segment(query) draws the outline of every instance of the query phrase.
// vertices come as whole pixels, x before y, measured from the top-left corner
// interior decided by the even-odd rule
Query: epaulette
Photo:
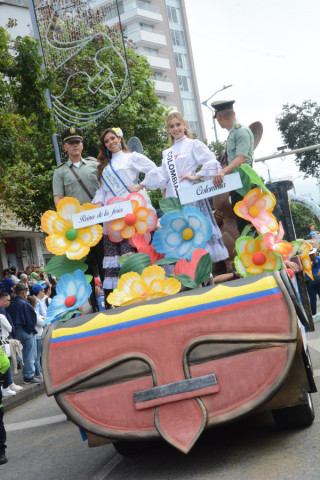
[[[87,160],[98,162],[96,161],[98,160],[94,157],[88,156],[90,157],[86,157]]]
[[[241,128],[241,125],[239,124],[238,123],[235,127],[235,129],[237,129]]]
[[[60,164],[56,166],[56,169],[61,167],[61,166],[65,165],[65,162],[61,162]]]

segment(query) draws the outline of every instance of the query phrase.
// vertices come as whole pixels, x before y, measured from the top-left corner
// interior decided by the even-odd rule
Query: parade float
[[[256,411],[270,411],[279,427],[302,427],[310,425],[315,417],[310,394],[316,391],[304,333],[312,328],[310,316],[302,303],[297,280],[288,266],[293,261],[312,276],[308,246],[284,240],[285,231],[272,212],[277,200],[251,168],[243,165],[236,174],[236,184],[227,178],[223,188],[242,190],[243,200],[235,206],[235,213],[251,222],[252,228],[235,241],[236,253],[234,260],[235,272],[211,278],[212,263],[205,247],[210,234],[210,222],[197,208],[183,204],[182,198],[190,199],[196,194],[210,196],[221,193],[208,182],[195,185],[177,197],[161,200],[161,207],[164,214],[157,224],[142,195],[132,193],[125,199],[115,197],[107,207],[97,208],[77,205],[73,199],[64,198],[57,206],[57,212],[46,212],[41,222],[47,236],[47,246],[56,256],[48,263],[47,270],[58,277],[57,292],[48,309],[48,329],[43,343],[42,362],[47,394],[54,396],[61,409],[80,429],[90,447],[112,442],[119,453],[127,453],[142,442],[163,439],[184,453],[189,451],[205,429],[230,422]],[[85,256],[102,235],[98,223],[106,219],[108,234],[115,242],[127,237],[139,253],[118,259],[121,267],[117,288],[108,296],[108,302],[116,308],[83,316],[81,308],[91,294],[90,278],[85,275]],[[245,182],[249,187],[243,192]]]

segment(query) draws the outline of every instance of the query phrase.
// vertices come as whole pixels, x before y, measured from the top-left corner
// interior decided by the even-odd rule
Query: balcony
[[[123,25],[125,25],[135,21],[153,25],[160,23],[164,20],[160,13],[156,13],[149,10],[144,9],[140,8],[132,8],[132,9],[121,14],[121,21]]]
[[[134,42],[138,46],[156,47],[157,48],[166,46],[166,38],[164,34],[160,32],[158,33],[148,31],[144,30],[137,30],[130,32],[126,33],[126,36]]]
[[[174,87],[172,82],[164,80],[155,80],[155,93],[158,95],[164,95],[173,94],[174,92]]]
[[[150,64],[151,69],[156,72],[166,71],[170,69],[170,63],[169,58],[165,56],[161,56],[157,55],[157,56],[145,54]]]

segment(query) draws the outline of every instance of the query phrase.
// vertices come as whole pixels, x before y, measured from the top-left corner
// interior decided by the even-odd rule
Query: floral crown
[[[116,127],[112,127],[111,130],[115,133],[117,137],[123,137],[123,133],[121,129],[122,128]]]

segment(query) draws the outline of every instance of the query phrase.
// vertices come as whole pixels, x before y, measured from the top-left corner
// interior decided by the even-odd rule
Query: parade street
[[[86,442],[82,440],[78,429],[74,424],[66,419],[53,398],[48,398],[45,394],[6,413],[4,418],[7,431],[7,450],[8,464],[0,467],[0,479],[47,480],[128,480],[187,479],[264,480],[318,480],[320,476],[320,454],[319,449],[320,427],[320,408],[319,393],[312,394],[316,415],[315,421],[310,428],[281,431],[276,427],[270,414],[262,414],[248,417],[236,423],[223,426],[205,433],[187,456],[163,443],[156,444],[154,449],[128,457],[124,457],[117,453],[112,444],[89,449]],[[320,324],[316,323],[316,332],[307,335],[312,358],[316,383],[320,390]]]

